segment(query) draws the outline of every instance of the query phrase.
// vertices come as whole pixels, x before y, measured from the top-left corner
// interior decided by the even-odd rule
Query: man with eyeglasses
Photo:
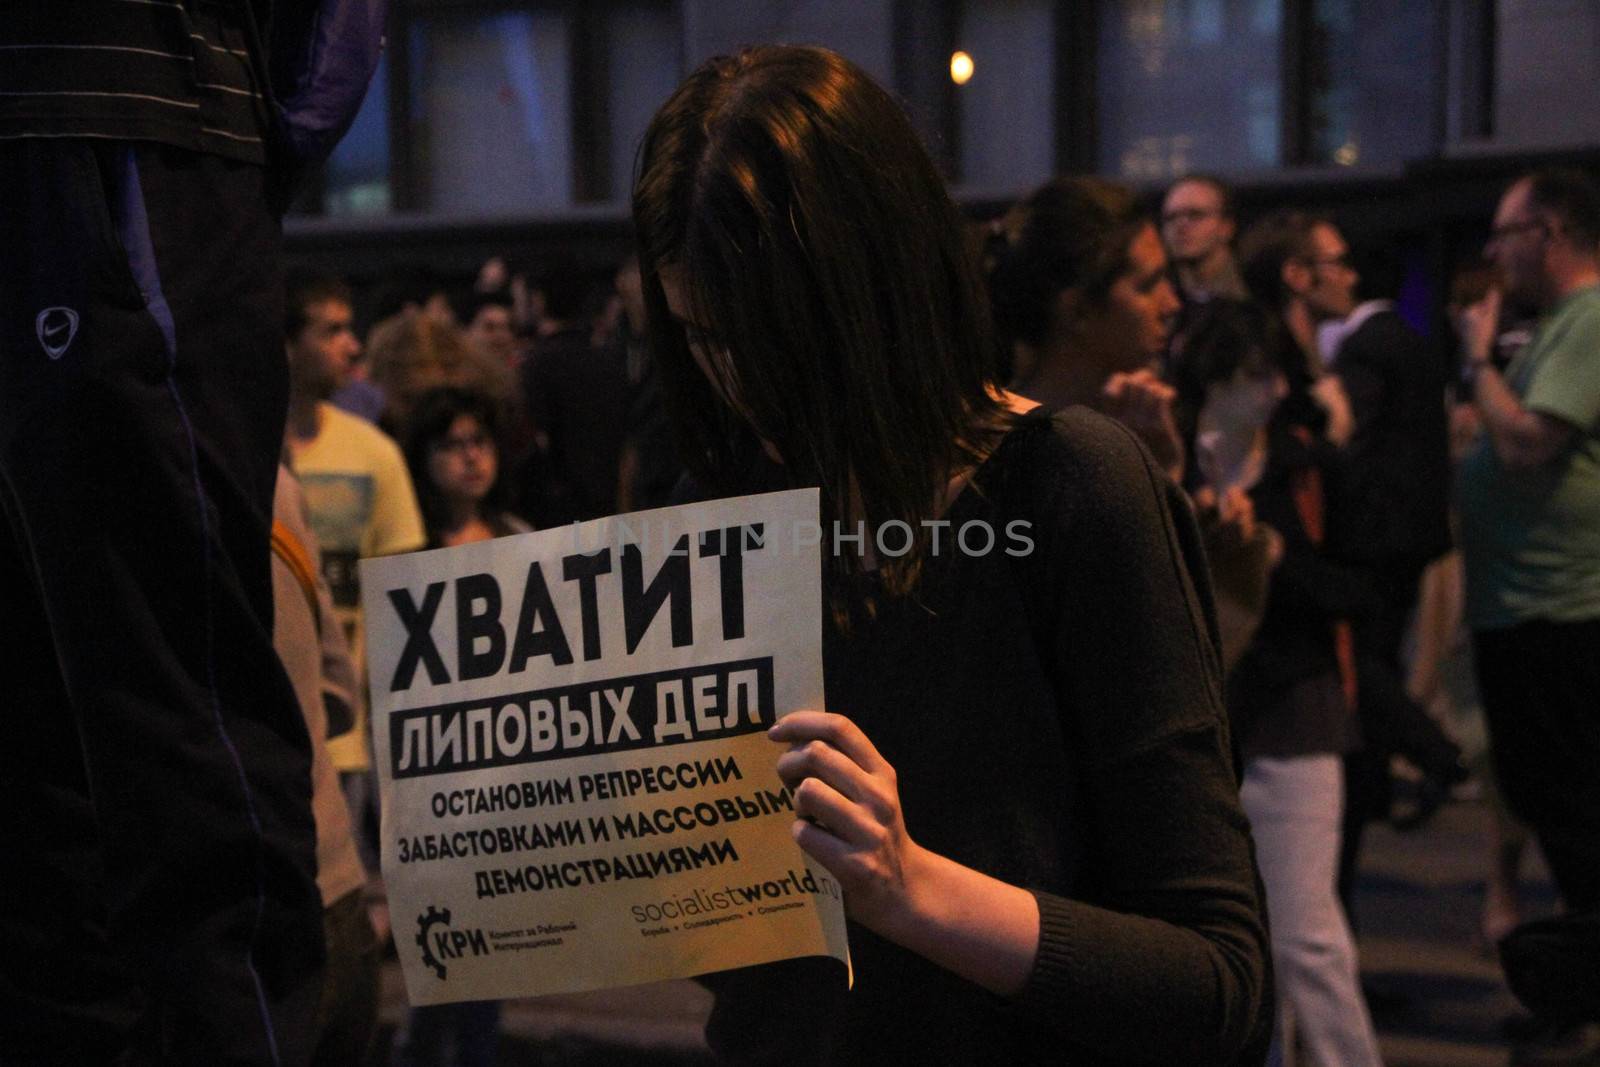
[[[1504,299],[1537,308],[1541,316],[1529,343],[1502,372],[1490,362],[1503,291],[1497,290],[1462,314],[1458,323],[1466,352],[1465,387],[1484,429],[1461,465],[1458,482],[1462,545],[1467,575],[1466,621],[1472,627],[1478,681],[1491,735],[1496,770],[1507,804],[1533,828],[1567,908],[1580,912],[1600,905],[1600,599],[1600,189],[1590,177],[1574,170],[1550,169],[1528,174],[1511,185],[1500,201],[1486,253],[1501,272]],[[1600,1033],[1593,1025],[1558,1037],[1591,1056],[1600,1052]]]
[[[1174,275],[1182,306],[1174,322],[1163,363],[1169,372],[1180,360],[1190,340],[1215,319],[1217,309],[1227,303],[1247,300],[1231,246],[1236,230],[1230,189],[1218,178],[1197,174],[1182,178],[1169,188],[1162,205],[1161,234]],[[1241,337],[1228,342],[1241,349],[1248,345],[1248,339]]]
[[[1367,250],[1358,276],[1350,270],[1347,254],[1334,255],[1335,269],[1357,278],[1355,294],[1363,299],[1346,316],[1325,321],[1318,331],[1320,355],[1345,386],[1355,425],[1343,453],[1336,527],[1330,537],[1342,562],[1363,566],[1374,576],[1380,607],[1356,626],[1363,746],[1346,758],[1346,799],[1338,890],[1348,913],[1351,909],[1364,826],[1389,814],[1392,798],[1389,759],[1398,750],[1423,772],[1417,819],[1425,818],[1467,774],[1458,748],[1404,689],[1401,647],[1410,617],[1416,608],[1423,569],[1450,547],[1449,514],[1450,471],[1444,366],[1395,308],[1401,284],[1400,262],[1393,250]]]
[[[1161,216],[1161,233],[1185,303],[1201,303],[1218,296],[1239,300],[1247,298],[1231,249],[1236,227],[1230,190],[1221,180],[1208,175],[1194,174],[1180,179],[1169,188],[1163,201]]]

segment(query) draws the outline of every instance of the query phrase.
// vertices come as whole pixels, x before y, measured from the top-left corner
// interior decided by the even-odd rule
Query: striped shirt
[[[265,3],[248,0],[5,0],[0,3],[0,139],[27,137],[87,137],[153,141],[246,162],[261,163],[266,159],[266,114],[262,75],[252,47],[259,24],[251,7],[264,14]]]

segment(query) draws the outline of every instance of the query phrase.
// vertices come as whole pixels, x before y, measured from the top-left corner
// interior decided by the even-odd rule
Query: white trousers
[[[1343,767],[1339,756],[1330,754],[1301,757],[1253,759],[1247,766],[1240,800],[1251,822],[1266,893],[1280,1015],[1274,1053],[1292,1054],[1295,1036],[1316,1067],[1382,1067],[1376,1035],[1361,989],[1354,938],[1336,892],[1336,871],[1340,845],[1343,798]]]

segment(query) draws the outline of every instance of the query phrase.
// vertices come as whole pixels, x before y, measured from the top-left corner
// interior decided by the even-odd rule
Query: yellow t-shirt
[[[359,677],[365,680],[365,646],[361,620],[358,559],[418,550],[426,544],[425,531],[403,455],[394,441],[370,423],[323,402],[318,405],[320,431],[312,441],[291,446],[292,465],[301,482],[310,525],[322,551],[323,572],[332,593],[336,614],[344,625]],[[353,730],[330,739],[328,749],[334,766],[341,771],[364,770],[370,766],[365,706],[363,701]]]

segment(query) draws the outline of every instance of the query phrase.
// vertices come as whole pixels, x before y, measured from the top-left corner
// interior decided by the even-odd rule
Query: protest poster
[[[636,984],[806,955],[848,956],[838,883],[792,840],[793,800],[775,773],[781,747],[764,736],[776,717],[801,708],[824,708],[817,491],[799,490],[664,509],[433,551],[362,561],[361,572],[382,818],[381,857],[395,939],[412,1005],[527,996]]]

